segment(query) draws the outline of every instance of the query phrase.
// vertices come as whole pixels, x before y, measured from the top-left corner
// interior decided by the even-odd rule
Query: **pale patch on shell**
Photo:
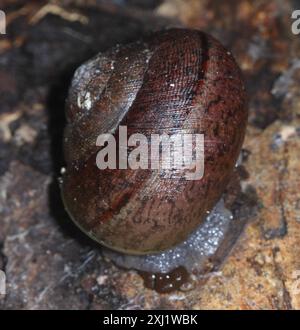
[[[93,104],[90,92],[86,92],[84,96],[80,93],[78,94],[77,99],[77,105],[80,109],[89,110],[92,108],[92,104]]]

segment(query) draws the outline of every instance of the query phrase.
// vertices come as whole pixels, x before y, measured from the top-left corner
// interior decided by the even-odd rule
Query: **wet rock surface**
[[[7,295],[0,298],[0,309],[60,309],[138,309],[142,308],[201,309],[213,308],[238,309],[300,309],[300,296],[297,281],[300,271],[300,182],[299,177],[300,117],[300,38],[291,33],[291,11],[296,8],[296,1],[214,1],[182,0],[148,1],[142,5],[137,1],[63,1],[41,2],[17,1],[4,1],[8,24],[6,36],[0,36],[0,266],[7,278]],[[228,253],[222,255],[219,267],[197,277],[192,290],[161,294],[145,288],[142,278],[136,272],[118,268],[101,254],[101,249],[76,228],[65,213],[61,200],[57,180],[63,161],[61,145],[64,124],[64,101],[71,77],[76,67],[91,56],[117,43],[128,42],[152,30],[175,25],[202,29],[221,40],[233,53],[245,75],[249,97],[249,123],[244,148],[243,166],[227,188],[225,203],[237,219],[247,219],[248,223],[234,246],[228,246]]]

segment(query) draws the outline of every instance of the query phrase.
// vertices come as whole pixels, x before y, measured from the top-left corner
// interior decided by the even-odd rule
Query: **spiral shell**
[[[245,90],[240,71],[232,56],[217,40],[200,31],[184,29],[172,29],[155,33],[139,41],[123,46],[119,46],[98,55],[78,68],[75,73],[69,93],[66,110],[67,122],[64,140],[64,150],[67,169],[63,177],[62,194],[66,208],[74,222],[87,234],[101,244],[119,251],[132,254],[154,253],[172,247],[185,239],[203,220],[206,214],[217,202],[225,189],[237,159],[244,137],[247,119],[247,112]],[[173,134],[183,132],[193,132],[204,134],[204,175],[201,180],[186,180],[181,171],[172,170],[130,169],[109,169],[99,170],[96,164],[96,155],[100,148],[95,145],[99,134],[111,133],[117,135],[120,126],[127,126],[128,134],[141,133],[147,136],[151,134]]]

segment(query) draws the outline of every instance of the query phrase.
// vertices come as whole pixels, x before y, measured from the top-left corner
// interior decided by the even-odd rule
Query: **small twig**
[[[48,3],[35,13],[35,14],[30,20],[30,24],[33,25],[40,21],[43,18],[48,14],[51,14],[59,16],[64,19],[73,22],[79,21],[82,24],[87,24],[89,21],[88,17],[78,13],[74,12],[70,12],[63,8],[59,6],[54,4]]]

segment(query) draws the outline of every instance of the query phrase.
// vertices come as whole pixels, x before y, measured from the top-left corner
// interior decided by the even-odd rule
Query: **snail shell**
[[[232,55],[214,38],[200,31],[184,29],[172,29],[155,33],[141,40],[124,46],[119,46],[98,55],[78,68],[75,73],[69,93],[66,110],[67,122],[64,141],[64,150],[67,169],[63,177],[62,194],[65,206],[74,222],[86,233],[98,242],[114,250],[132,254],[143,254],[159,252],[175,245],[184,240],[203,220],[206,214],[217,202],[225,189],[237,159],[244,137],[247,119],[245,90],[240,71]],[[117,135],[120,125],[127,126],[128,134],[141,133],[147,136],[152,133],[169,135],[186,131],[204,134],[204,175],[201,180],[185,180],[182,172],[171,171],[144,169],[111,169],[99,170],[96,164],[96,155],[100,148],[95,145],[99,134],[111,133]]]

